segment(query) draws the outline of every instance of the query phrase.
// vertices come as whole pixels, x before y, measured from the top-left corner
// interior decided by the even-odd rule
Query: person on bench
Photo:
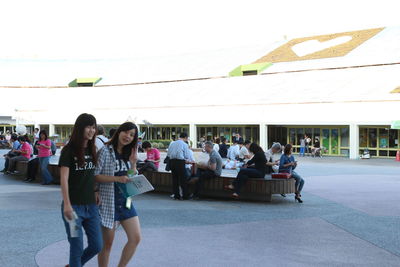
[[[31,147],[29,143],[27,142],[25,137],[24,136],[20,136],[19,135],[18,140],[21,145],[20,149],[15,151],[21,155],[13,157],[9,160],[9,165],[7,171],[5,172],[9,174],[11,173],[15,173],[17,161],[29,161],[30,158],[32,153]]]
[[[266,159],[267,161],[266,166],[267,164],[267,174],[274,173],[278,173],[279,169],[279,164],[281,156],[282,156],[281,145],[280,143],[276,142],[275,144],[274,142],[270,149],[265,152]]]
[[[224,188],[235,191],[231,196],[235,199],[239,198],[240,193],[241,189],[245,184],[249,178],[257,178],[264,179],[266,172],[266,165],[267,161],[263,150],[257,143],[252,143],[249,148],[250,152],[254,154],[253,158],[246,163],[240,170],[233,184],[227,186]]]
[[[146,158],[143,165],[138,170],[141,175],[144,171],[158,171],[160,159],[160,153],[158,149],[152,147],[151,143],[145,140],[142,144],[142,148],[146,153]]]
[[[222,159],[219,153],[213,149],[213,143],[209,141],[206,142],[205,143],[205,150],[209,155],[209,160],[207,164],[208,165],[198,165],[197,168],[197,172],[196,176],[198,177],[198,181],[196,185],[195,191],[193,197],[199,200],[202,189],[203,191],[204,181],[207,179],[212,179],[220,176],[222,172]]]
[[[280,173],[290,173],[292,178],[294,178],[296,182],[295,185],[295,200],[299,202],[299,203],[303,203],[302,199],[301,198],[301,192],[304,185],[304,179],[293,170],[297,167],[297,161],[295,161],[294,157],[292,154],[292,146],[291,144],[287,144],[284,149],[284,153],[281,157],[280,161],[279,170]]]

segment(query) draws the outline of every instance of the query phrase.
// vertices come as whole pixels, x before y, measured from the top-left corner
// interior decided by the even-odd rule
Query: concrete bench
[[[49,164],[48,167],[48,169],[52,175],[54,179],[53,183],[59,184],[60,182],[60,169],[57,164]],[[18,171],[18,175],[23,176],[23,178],[26,178],[28,166],[28,161],[18,161],[16,165],[16,170]],[[36,181],[42,182],[42,181],[40,169],[39,167],[36,176]]]
[[[240,199],[247,200],[264,201],[271,202],[273,194],[286,194],[295,193],[295,181],[293,178],[289,179],[262,179],[250,178],[241,192]],[[204,184],[204,189],[202,192],[205,197],[225,198],[230,198],[232,192],[224,189],[224,186],[230,184],[236,177],[222,176],[220,177],[206,180]],[[154,187],[156,192],[166,192],[171,193],[172,187],[172,174],[169,172],[164,172],[160,171],[158,172],[147,172],[144,174]]]

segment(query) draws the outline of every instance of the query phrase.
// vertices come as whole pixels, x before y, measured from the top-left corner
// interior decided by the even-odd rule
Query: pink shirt
[[[47,157],[51,156],[51,148],[46,148],[42,146],[39,146],[38,151],[38,157]],[[42,144],[51,147],[51,141],[49,139],[42,141],[38,141],[37,144]]]
[[[23,156],[27,158],[28,159],[30,159],[32,153],[30,144],[28,142],[24,142],[21,147],[20,149],[21,151],[25,151],[29,152],[25,154],[20,154]]]
[[[146,159],[155,161],[160,159],[160,151],[159,153],[158,149],[152,148],[151,150],[147,151],[147,157]],[[154,162],[155,165],[158,169],[159,165],[159,162]]]

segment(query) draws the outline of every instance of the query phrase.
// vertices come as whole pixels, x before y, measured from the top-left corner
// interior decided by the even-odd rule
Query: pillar
[[[259,126],[260,132],[259,131],[260,141],[260,145],[265,151],[268,147],[268,125],[264,124],[260,124]]]
[[[55,133],[55,125],[53,124],[49,124],[49,137],[53,136]]]
[[[190,124],[189,127],[189,137],[192,142],[192,148],[196,148],[197,146],[197,128],[195,124]]]
[[[350,159],[359,159],[359,125],[355,124],[350,124],[349,129],[350,148],[350,152],[349,155]]]

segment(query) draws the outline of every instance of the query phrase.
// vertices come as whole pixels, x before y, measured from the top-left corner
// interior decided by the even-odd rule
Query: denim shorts
[[[114,221],[121,221],[134,217],[138,216],[133,204],[131,204],[131,208],[130,209],[126,208],[126,202],[127,198],[125,198],[118,186],[114,184],[115,207]]]

